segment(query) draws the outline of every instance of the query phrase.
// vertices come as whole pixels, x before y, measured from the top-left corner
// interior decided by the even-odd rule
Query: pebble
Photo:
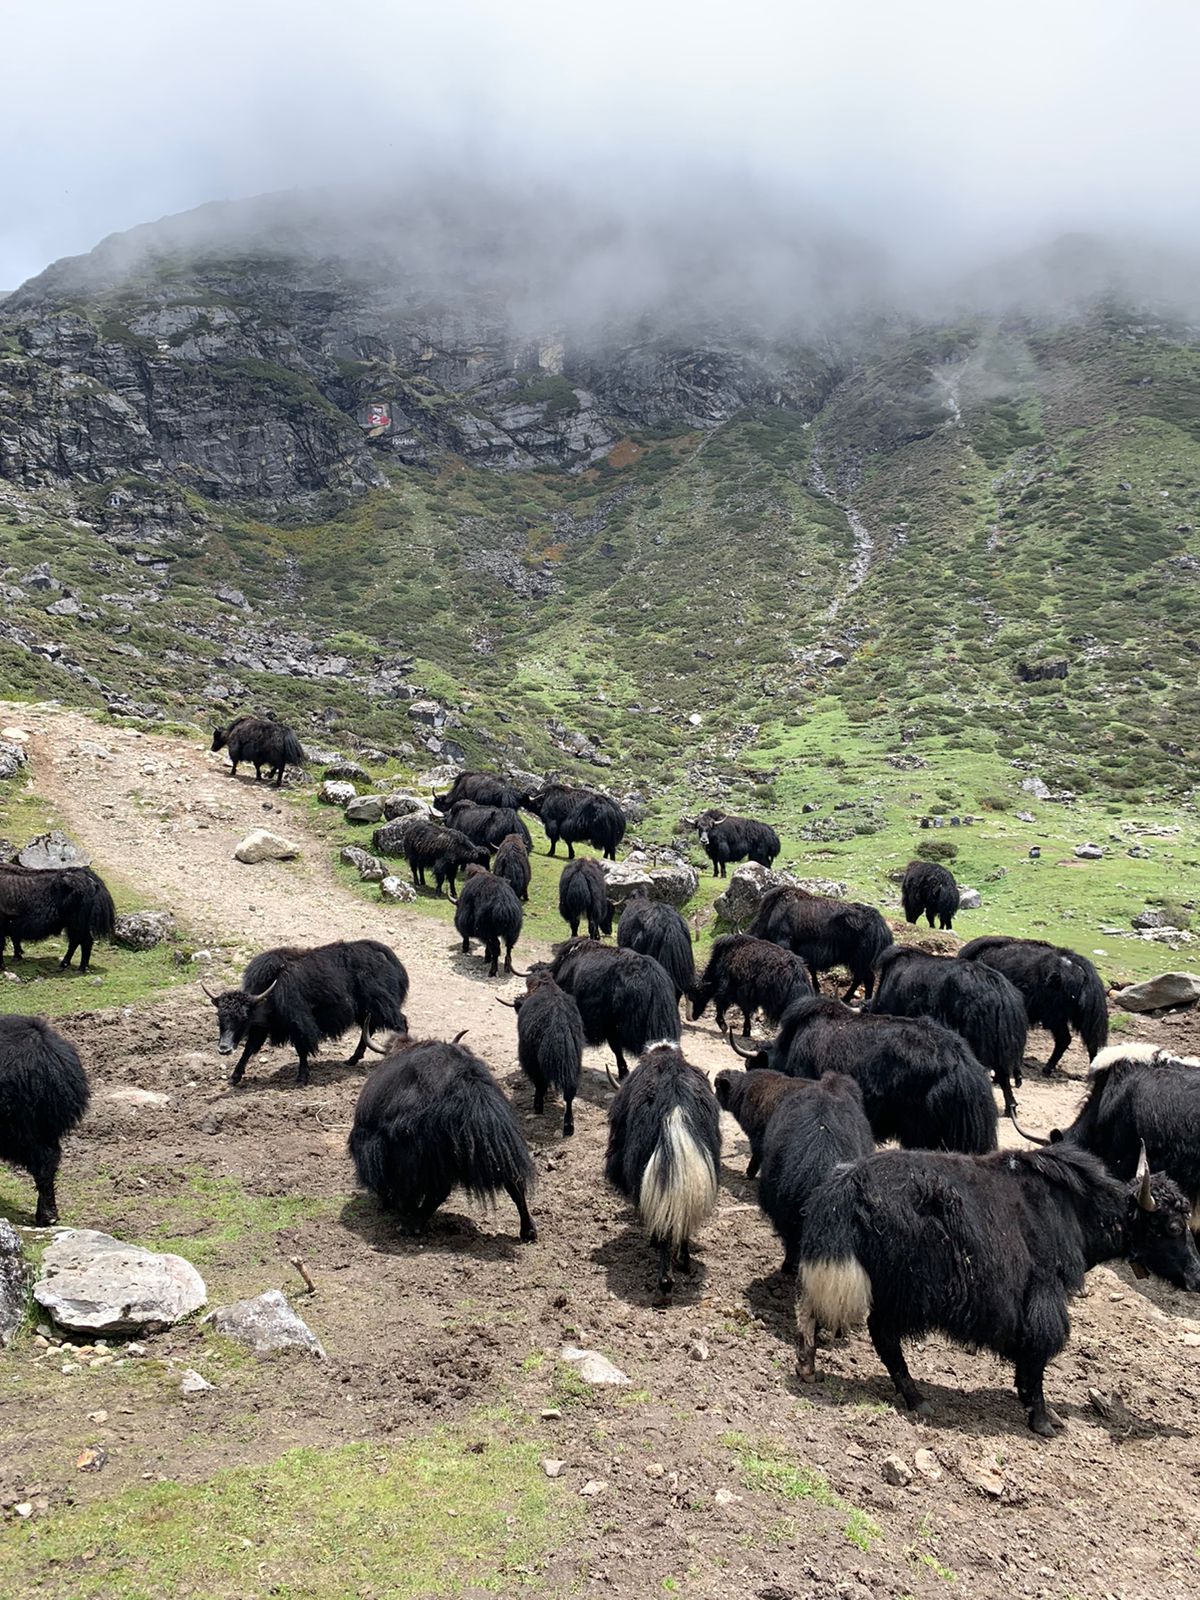
[[[543,1458],[540,1464],[545,1475],[549,1478],[559,1478],[566,1464],[564,1461],[552,1458]]]
[[[662,1478],[665,1474],[665,1468],[663,1464],[656,1462],[649,1462],[644,1468],[644,1474],[647,1478],[656,1479]]]
[[[942,1478],[943,1472],[933,1452],[927,1449],[920,1449],[915,1452],[914,1459],[914,1466],[917,1472],[929,1482],[936,1483]]]
[[[181,1376],[180,1389],[183,1394],[194,1394],[211,1390],[214,1386],[199,1373],[191,1369],[186,1369]]]
[[[107,1410],[101,1409],[87,1414],[88,1420],[94,1423],[99,1424],[104,1423],[108,1418],[108,1414]]]
[[[692,1342],[689,1348],[689,1356],[691,1360],[698,1362],[708,1361],[710,1354],[708,1344],[702,1339],[698,1338]]]
[[[604,1481],[592,1479],[585,1483],[579,1490],[579,1495],[583,1497],[595,1497],[605,1492],[608,1486]]]
[[[881,1464],[881,1474],[885,1482],[894,1486],[904,1487],[911,1483],[913,1474],[912,1469],[900,1456],[892,1454],[884,1458]]]
[[[540,1416],[543,1420],[556,1420],[561,1419],[562,1415],[561,1409],[554,1407],[550,1407],[541,1409]]]
[[[742,1498],[723,1487],[716,1490],[714,1496],[714,1501],[717,1506],[726,1506],[734,1503]]]

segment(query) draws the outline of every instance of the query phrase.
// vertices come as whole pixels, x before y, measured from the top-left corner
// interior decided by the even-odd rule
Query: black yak
[[[877,1014],[931,1018],[961,1035],[973,1053],[992,1074],[1002,1093],[1006,1112],[1011,1118],[1016,1108],[1012,1089],[1022,1084],[1021,1070],[1027,1033],[1025,1008],[1021,995],[1002,973],[984,964],[928,954],[912,948],[896,946],[884,952],[879,960],[879,988],[870,1008]]]
[[[769,1123],[780,1102],[803,1081],[775,1071],[746,1072],[741,1070],[724,1069],[715,1076],[714,1089],[720,1107],[732,1115],[747,1136],[751,1149],[751,1157],[745,1175],[748,1179],[756,1178],[761,1163],[763,1140]]]
[[[526,840],[520,835],[512,832],[503,839],[496,851],[491,868],[495,875],[507,882],[522,902],[528,902],[531,877],[531,867]]]
[[[892,944],[892,934],[881,914],[873,906],[813,895],[802,889],[784,885],[767,891],[747,932],[750,936],[768,940],[798,954],[808,967],[814,989],[819,989],[819,973],[841,965],[850,971],[851,982],[843,998],[849,1001],[861,983],[869,1000],[875,984],[874,967],[881,954]]]
[[[459,801],[470,801],[479,805],[515,809],[525,805],[528,798],[527,793],[510,782],[493,774],[466,770],[457,774],[448,793],[433,796],[432,806],[441,813],[446,813]]]
[[[1050,1139],[1081,1146],[1100,1158],[1117,1177],[1128,1182],[1137,1166],[1140,1148],[1144,1144],[1153,1171],[1164,1171],[1179,1187],[1192,1207],[1192,1229],[1200,1229],[1200,1061],[1174,1056],[1146,1042],[1112,1045],[1095,1056],[1089,1077],[1087,1094],[1073,1123],[1064,1132],[1054,1131]]]
[[[799,1268],[799,1254],[809,1200],[837,1166],[872,1155],[875,1145],[858,1084],[837,1072],[826,1072],[817,1080],[791,1080],[801,1093],[782,1096],[763,1134],[758,1203],[784,1244],[785,1254],[780,1271],[793,1277]],[[763,1075],[752,1072],[751,1081]]]
[[[450,808],[446,815],[446,826],[462,833],[475,844],[494,850],[509,836],[515,834],[523,840],[527,851],[532,848],[532,841],[527,827],[515,809],[483,805],[470,801],[460,801]]]
[[[451,1042],[394,1040],[394,1052],[376,1066],[359,1095],[348,1145],[360,1182],[374,1193],[381,1207],[398,1214],[402,1231],[420,1234],[456,1186],[482,1202],[492,1201],[501,1190],[507,1193],[518,1210],[522,1242],[535,1242],[538,1233],[526,1203],[535,1178],[531,1158],[512,1109],[485,1062],[455,1040]]]
[[[268,1041],[275,1046],[289,1044],[298,1052],[298,1084],[309,1082],[309,1057],[315,1054],[321,1041],[339,1037],[355,1025],[360,1029],[360,1040],[346,1065],[355,1065],[362,1059],[374,1029],[408,1030],[403,1008],[409,989],[408,975],[393,951],[373,939],[338,942],[299,952],[282,962],[276,975],[262,991],[233,990],[214,995],[206,990],[218,1013],[220,1054],[227,1055],[244,1039],[243,1050],[229,1081],[240,1083],[247,1064]],[[278,958],[287,951],[272,951],[264,954]]]
[[[680,1024],[673,984],[663,968],[653,959],[637,952],[578,938],[561,945],[548,969],[558,985],[574,996],[580,1012],[588,1045],[608,1044],[615,1057],[619,1080],[628,1075],[625,1053],[640,1055],[652,1041],[680,1038]]]
[[[115,924],[115,905],[104,882],[88,866],[39,870],[14,864],[0,865],[0,971],[4,970],[4,944],[11,939],[14,959],[23,957],[23,945],[63,933],[67,938],[67,949],[58,966],[67,970],[77,949],[80,953],[79,973],[88,972],[94,940],[112,935]]]
[[[613,914],[608,895],[607,879],[598,862],[591,858],[581,858],[567,862],[560,875],[558,898],[559,914],[569,926],[572,938],[578,936],[581,921],[586,920],[588,937],[595,940],[612,932]]]
[[[654,1042],[617,1092],[609,1109],[609,1134],[605,1166],[606,1178],[636,1206],[643,1226],[658,1251],[658,1283],[664,1294],[673,1287],[672,1265],[676,1258],[685,1274],[691,1270],[690,1245],[697,1228],[715,1209],[721,1148],[718,1105],[705,1075],[685,1060],[676,1041]]]
[[[814,992],[803,958],[771,941],[744,934],[731,934],[715,939],[704,974],[689,992],[692,1020],[700,1019],[710,1002],[714,1001],[717,1025],[725,1030],[727,1009],[736,1003],[743,1015],[742,1034],[748,1038],[751,1032],[751,1018],[757,1009],[770,1021],[777,1024],[791,1003]]]
[[[274,947],[257,955],[251,959],[244,970],[239,987],[247,994],[258,994],[274,982],[283,968],[291,961],[307,953],[308,947]]]
[[[426,873],[432,869],[435,880],[435,892],[439,897],[445,884],[452,900],[457,891],[457,874],[460,869],[473,864],[488,867],[492,853],[485,847],[477,845],[458,830],[431,823],[417,823],[404,834],[403,847],[415,887],[426,887]]]
[[[518,1059],[521,1069],[534,1086],[534,1113],[543,1115],[547,1090],[557,1090],[564,1101],[563,1136],[570,1136],[574,1133],[573,1101],[577,1093],[582,1069],[582,1053],[585,1041],[582,1021],[575,999],[559,987],[546,970],[531,972],[527,980],[527,992],[509,1003],[517,1013]]]
[[[950,930],[960,904],[959,888],[953,874],[943,865],[918,859],[911,861],[906,869],[902,883],[901,894],[905,918],[911,924],[915,924],[921,915],[926,915],[930,929],[935,926],[935,918],[943,930]]]
[[[0,1160],[30,1172],[37,1190],[36,1226],[49,1226],[57,1221],[56,1178],[61,1159],[61,1141],[82,1119],[90,1099],[89,1084],[75,1047],[40,1018],[18,1015],[0,1016]]]
[[[987,1071],[959,1034],[925,1017],[910,1018],[855,1011],[831,997],[802,998],[786,1010],[775,1042],[752,1052],[729,1040],[751,1069],[770,1069],[797,1077],[815,1079],[830,1071],[853,1077],[861,1089],[867,1116],[878,1143],[894,1140],[906,1148],[943,1149],[973,1154],[994,1150],[997,1143],[997,1112]]]
[[[1004,974],[1023,996],[1029,1026],[1041,1026],[1053,1035],[1054,1049],[1042,1072],[1050,1077],[1070,1044],[1072,1029],[1079,1035],[1092,1060],[1108,1041],[1108,1013],[1104,984],[1094,965],[1079,953],[1038,940],[990,936],[971,941],[958,951],[959,959],[983,963]]]
[[[525,808],[538,816],[550,842],[549,854],[554,856],[559,838],[568,845],[568,858],[574,859],[574,843],[585,842],[600,850],[607,859],[616,859],[616,850],[624,836],[626,824],[624,813],[614,800],[594,791],[551,784],[527,798]]]
[[[701,844],[713,864],[713,877],[728,877],[728,863],[748,859],[770,868],[781,849],[779,837],[772,827],[760,821],[726,814],[708,809],[694,820]]]
[[[907,1409],[924,1418],[931,1413],[906,1364],[901,1343],[938,1331],[968,1348],[987,1348],[1015,1366],[1016,1387],[1033,1431],[1050,1438],[1060,1422],[1044,1401],[1044,1367],[1061,1351],[1069,1335],[1068,1297],[1080,1291],[1089,1268],[1122,1257],[1143,1274],[1151,1271],[1190,1291],[1200,1290],[1200,1259],[1188,1223],[1188,1203],[1176,1184],[1163,1173],[1151,1174],[1143,1152],[1133,1183],[1122,1184],[1089,1152],[1064,1143],[1050,1150],[977,1156],[888,1150],[833,1173],[810,1200],[800,1252],[799,1367],[802,1376],[813,1375],[816,1325],[838,1332],[867,1320],[871,1340]]]
[[[235,776],[240,762],[248,761],[255,766],[256,781],[261,781],[263,768],[267,769],[269,779],[274,774],[276,788],[281,786],[286,765],[304,766],[306,759],[305,753],[294,731],[288,726],[267,718],[245,715],[234,720],[224,728],[214,728],[211,750],[215,752],[227,747],[231,764],[231,776]]]
[[[472,938],[482,942],[491,977],[497,977],[502,944],[504,951],[504,971],[512,974],[512,951],[521,931],[523,920],[522,904],[509,884],[477,864],[466,867],[463,886],[455,909],[454,925],[462,940],[462,952],[469,955]]]
[[[651,900],[643,889],[631,894],[621,913],[617,927],[617,945],[654,958],[664,968],[675,987],[677,998],[690,991],[695,982],[694,954],[688,925],[679,911],[668,903]]]

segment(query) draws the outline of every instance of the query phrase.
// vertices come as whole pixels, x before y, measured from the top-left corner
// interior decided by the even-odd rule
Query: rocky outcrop
[[[207,1296],[203,1278],[185,1258],[128,1245],[106,1234],[90,1230],[65,1230],[46,1248],[33,1294],[36,1301],[62,1329],[93,1333],[117,1333],[164,1329],[204,1306]]]
[[[847,892],[845,884],[834,880],[818,879],[801,879],[792,874],[769,869],[758,863],[748,862],[737,867],[730,876],[727,887],[713,902],[719,925],[726,931],[743,931],[753,919],[763,898],[770,889],[785,885],[803,888],[814,894],[843,898]]]
[[[1180,972],[1167,972],[1145,981],[1126,986],[1113,994],[1114,1003],[1125,1010],[1140,1013],[1193,1004],[1200,1000],[1200,975]]]
[[[601,861],[600,865],[605,874],[610,902],[620,908],[635,892],[644,891],[651,899],[682,907],[693,897],[698,886],[698,874],[695,868],[681,858],[655,863],[642,851],[633,851],[625,860],[618,862]]]
[[[247,864],[255,864],[272,860],[290,860],[300,855],[300,846],[265,829],[256,829],[243,838],[234,851],[235,860]]]
[[[268,1356],[294,1350],[322,1359],[325,1354],[323,1347],[304,1321],[296,1314],[281,1291],[272,1289],[256,1297],[215,1309],[206,1319],[217,1332],[246,1346],[258,1356]]]
[[[175,937],[177,925],[173,916],[165,912],[135,912],[123,914],[116,919],[113,935],[114,942],[126,948],[137,951],[144,951],[154,948],[167,940]]]
[[[0,1218],[0,1348],[7,1345],[22,1322],[27,1291],[27,1276],[20,1237],[9,1221]]]

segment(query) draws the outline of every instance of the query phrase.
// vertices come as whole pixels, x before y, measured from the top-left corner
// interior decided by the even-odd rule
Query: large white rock
[[[300,849],[298,845],[265,829],[256,829],[247,835],[234,850],[235,859],[246,864],[256,864],[270,860],[287,860],[300,856]]]
[[[64,1230],[45,1251],[33,1297],[60,1327],[73,1331],[115,1333],[164,1329],[205,1305],[207,1297],[205,1283],[195,1268],[181,1256],[141,1249],[94,1230]]]
[[[433,815],[433,810],[429,803],[412,794],[404,792],[396,792],[383,797],[383,814],[388,821],[410,816],[429,821]]]
[[[759,863],[747,862],[736,867],[729,878],[727,887],[712,903],[722,928],[738,931],[745,929],[753,919],[762,900],[769,890],[784,885],[803,888],[811,893],[836,898],[844,898],[847,892],[845,883],[826,879],[802,879],[791,874],[770,869]]]
[[[383,900],[393,903],[404,904],[414,902],[417,898],[415,889],[410,883],[392,874],[387,874],[380,882],[380,893]]]
[[[214,1310],[206,1319],[218,1332],[247,1346],[259,1355],[270,1355],[295,1348],[322,1359],[325,1353],[318,1339],[294,1311],[281,1291],[270,1290],[255,1298],[241,1301]]]
[[[982,905],[981,895],[978,890],[959,885],[959,910],[979,909]]]
[[[1113,997],[1115,1003],[1123,1009],[1134,1012],[1146,1012],[1181,1005],[1192,1004],[1200,1000],[1200,975],[1190,973],[1168,972],[1126,987],[1116,992]]]
[[[600,866],[605,874],[610,902],[619,908],[638,890],[644,891],[652,900],[665,902],[678,907],[685,905],[695,893],[698,886],[698,874],[695,868],[683,861],[655,864],[637,852],[620,862],[601,861]]]
[[[582,1380],[590,1384],[599,1386],[608,1385],[622,1386],[631,1384],[629,1377],[599,1352],[583,1349],[565,1344],[560,1351],[561,1359],[573,1366]]]
[[[368,823],[378,822],[384,814],[383,798],[378,795],[362,795],[350,800],[345,808],[346,819],[351,822]]]
[[[318,788],[317,798],[320,803],[340,807],[344,807],[356,797],[355,783],[348,781],[325,779]]]
[[[22,1322],[26,1290],[26,1274],[20,1237],[7,1219],[0,1219],[0,1347],[6,1346]]]

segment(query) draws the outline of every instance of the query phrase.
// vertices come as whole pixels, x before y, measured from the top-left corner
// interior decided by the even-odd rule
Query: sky
[[[0,21],[6,67],[0,114],[0,289],[12,288],[56,258],[88,250],[106,234],[207,202],[329,182],[376,182],[426,169],[567,185],[584,203],[593,191],[658,209],[678,195],[701,213],[713,178],[768,194],[788,214],[819,212],[917,268],[980,259],[1059,232],[1098,230],[1193,247],[1200,241],[1196,156],[1200,148],[1200,5],[1190,0],[827,0],[820,7],[801,0],[607,0],[600,6],[561,0],[381,0],[359,5],[326,0],[4,0]]]

